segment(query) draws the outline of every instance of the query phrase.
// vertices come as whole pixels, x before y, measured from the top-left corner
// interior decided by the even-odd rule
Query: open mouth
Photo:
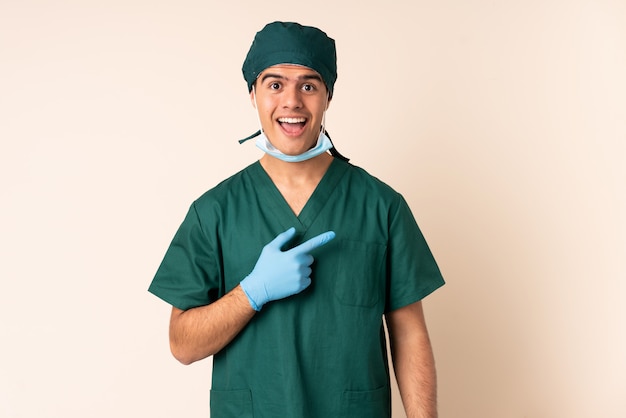
[[[277,119],[283,131],[289,135],[298,135],[303,132],[305,126],[307,122],[307,119],[303,117],[289,118],[291,117],[283,117]]]

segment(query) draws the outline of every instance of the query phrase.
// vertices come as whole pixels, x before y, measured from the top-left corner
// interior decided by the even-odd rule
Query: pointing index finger
[[[297,246],[292,249],[292,251],[302,252],[303,253],[307,253],[315,249],[324,245],[330,241],[335,238],[335,231],[327,231],[312,238]]]

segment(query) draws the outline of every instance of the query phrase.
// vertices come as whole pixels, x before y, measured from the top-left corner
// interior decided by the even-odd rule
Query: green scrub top
[[[194,202],[176,234],[148,291],[182,310],[212,303],[235,287],[253,269],[263,247],[280,233],[293,226],[298,230],[291,247],[328,230],[336,231],[336,239],[313,251],[312,284],[300,294],[266,304],[237,337],[214,357],[211,396],[211,418],[340,417],[391,417],[389,374],[382,314],[421,300],[445,282],[404,198],[364,170],[335,158],[300,215],[296,216],[260,164],[256,162],[213,188]]]

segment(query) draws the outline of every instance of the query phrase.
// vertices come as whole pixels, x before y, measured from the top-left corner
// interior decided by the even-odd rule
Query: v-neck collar
[[[304,206],[299,215],[295,214],[285,199],[258,160],[250,166],[252,178],[259,193],[264,196],[263,200],[271,209],[276,215],[276,217],[285,229],[297,225],[300,232],[305,233],[313,223],[335,189],[337,184],[349,166],[344,162],[334,158],[327,170]]]

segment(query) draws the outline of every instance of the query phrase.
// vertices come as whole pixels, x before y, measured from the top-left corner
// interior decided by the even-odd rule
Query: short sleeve
[[[206,305],[215,301],[217,297],[220,280],[220,276],[217,259],[216,248],[207,235],[200,221],[195,202],[189,210],[183,222],[176,233],[148,290],[155,295],[179,309],[186,310],[194,307]]]
[[[389,232],[389,240],[387,256],[388,285],[387,298],[385,309],[386,312],[392,311],[421,300],[445,283],[438,266],[431,252],[423,235],[418,226],[410,209],[403,197],[399,195],[397,206],[390,215]]]

